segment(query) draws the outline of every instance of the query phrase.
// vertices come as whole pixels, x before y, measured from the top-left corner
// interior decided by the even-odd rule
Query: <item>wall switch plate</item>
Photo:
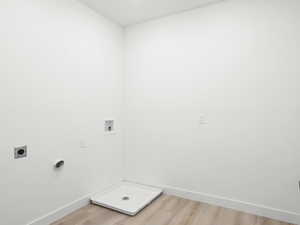
[[[26,158],[27,156],[27,146],[22,146],[18,147],[15,147],[14,150],[14,157],[15,159]]]
[[[104,129],[105,133],[114,133],[115,131],[115,126],[114,128],[115,123],[114,125],[114,120],[105,120],[104,125]]]

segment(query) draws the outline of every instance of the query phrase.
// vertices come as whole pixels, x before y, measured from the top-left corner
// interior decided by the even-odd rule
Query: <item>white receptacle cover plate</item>
[[[155,199],[162,194],[163,190],[146,186],[126,183],[121,183],[121,184],[110,189],[102,193],[97,194],[91,197],[91,203],[102,206],[110,209],[115,210],[128,215],[134,216],[140,211],[148,205]],[[123,197],[128,197],[128,200],[124,200]]]

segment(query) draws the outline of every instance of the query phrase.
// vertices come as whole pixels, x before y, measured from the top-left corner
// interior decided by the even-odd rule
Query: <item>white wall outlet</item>
[[[84,149],[87,148],[87,143],[83,140],[82,139],[79,143],[80,148]]]
[[[105,133],[114,133],[115,131],[115,124],[114,120],[105,120],[104,123],[104,129]]]
[[[207,115],[201,114],[199,118],[199,125],[204,125],[208,123],[206,116]]]

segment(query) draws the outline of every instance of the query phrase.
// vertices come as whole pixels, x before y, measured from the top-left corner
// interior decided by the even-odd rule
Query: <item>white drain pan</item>
[[[155,199],[162,194],[163,190],[145,186],[126,183],[121,183],[120,185],[112,188],[108,190],[103,193],[96,194],[95,196],[91,197],[91,203],[98,205],[129,215],[134,216],[140,211],[148,205]]]

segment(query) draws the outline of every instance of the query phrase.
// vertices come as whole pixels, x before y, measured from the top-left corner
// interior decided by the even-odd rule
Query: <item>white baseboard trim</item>
[[[90,202],[90,195],[87,195],[70,203],[51,212],[31,222],[25,225],[48,225],[56,221],[73,212],[89,204]]]
[[[145,184],[129,180],[125,180],[125,182],[133,183],[137,184],[150,186],[163,189],[164,193],[177,196],[188,199],[215,205],[240,211],[256,215],[273,219],[290,223],[295,224],[300,224],[300,214],[283,210],[273,208],[262,205],[255,204],[227,198],[209,194],[187,190],[175,187],[164,185],[157,185]]]
[[[71,213],[81,208],[90,204],[91,203],[90,198],[96,193],[93,193],[82,197],[55,210],[41,217],[36,219],[31,222],[26,224],[27,225],[48,225],[61,219]],[[116,186],[122,182],[121,179],[120,179],[113,184],[101,189],[98,193],[104,192],[111,189],[112,187]]]

